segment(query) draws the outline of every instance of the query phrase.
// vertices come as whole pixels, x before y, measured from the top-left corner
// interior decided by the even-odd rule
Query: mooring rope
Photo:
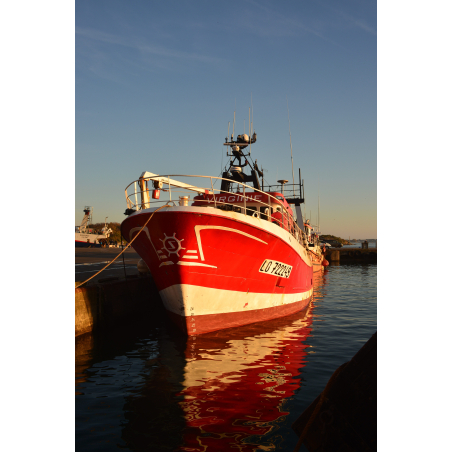
[[[140,230],[135,236],[121,252],[111,261],[104,267],[99,271],[92,276],[75,287],[76,290],[78,288],[96,276],[103,271],[109,266],[128,249],[128,248],[139,235],[149,222],[152,218],[154,214],[160,210],[165,207],[171,207],[168,203],[160,207],[153,212]]]
[[[336,370],[330,378],[325,388],[322,392],[316,406],[304,428],[301,434],[295,447],[294,452],[298,452],[302,444],[306,437],[310,427],[312,423],[316,417],[319,411],[325,400],[328,400],[326,396],[330,389],[332,384],[335,380],[341,371],[349,362],[346,362],[336,369]]]

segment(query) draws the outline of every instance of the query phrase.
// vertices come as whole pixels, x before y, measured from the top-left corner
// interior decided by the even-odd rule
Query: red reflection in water
[[[260,450],[273,448],[272,444],[264,445],[262,435],[268,434],[288,412],[284,411],[283,405],[287,398],[291,397],[300,384],[300,375],[305,364],[309,346],[306,340],[311,331],[313,305],[312,301],[307,310],[287,317],[189,338],[185,354],[187,362],[184,372],[184,390],[179,393],[185,397],[180,404],[185,413],[186,428],[184,432],[184,446],[180,449],[187,451],[229,450],[254,451],[258,445]],[[315,282],[314,300],[322,296],[318,289],[324,280],[323,272],[314,273]]]

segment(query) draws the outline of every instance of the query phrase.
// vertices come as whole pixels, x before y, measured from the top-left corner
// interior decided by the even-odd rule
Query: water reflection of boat
[[[187,427],[184,432],[184,446],[182,450],[190,451],[213,450],[255,450],[257,444],[263,446],[263,436],[268,434],[277,427],[280,419],[288,414],[284,409],[284,401],[291,397],[300,384],[300,370],[305,364],[309,345],[305,342],[311,331],[312,316],[310,307],[304,311],[287,317],[266,322],[188,338],[183,385],[185,389],[179,394],[184,396],[184,401],[180,403],[185,413]]]

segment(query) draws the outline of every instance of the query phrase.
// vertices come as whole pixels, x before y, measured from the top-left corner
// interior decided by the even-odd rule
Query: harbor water
[[[307,310],[285,318],[188,338],[181,335],[169,322],[161,306],[157,305],[152,315],[126,327],[96,335],[86,334],[76,339],[75,394],[75,430],[77,451],[111,451],[116,450],[141,451],[293,451],[298,439],[290,426],[324,388],[335,369],[352,358],[377,329],[377,264],[345,265],[329,266],[324,274],[316,273],[313,299]]]

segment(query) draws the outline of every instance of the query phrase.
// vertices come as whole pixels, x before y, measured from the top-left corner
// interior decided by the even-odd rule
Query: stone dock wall
[[[161,303],[157,288],[151,276],[139,276],[135,275],[126,279],[110,278],[96,284],[89,285],[75,289],[75,337],[104,328],[110,328],[130,322],[140,316],[152,313],[152,308],[159,308],[153,305]]]
[[[377,263],[377,248],[370,248],[366,249],[360,248],[328,248],[326,251],[326,259],[330,262],[355,263]]]

